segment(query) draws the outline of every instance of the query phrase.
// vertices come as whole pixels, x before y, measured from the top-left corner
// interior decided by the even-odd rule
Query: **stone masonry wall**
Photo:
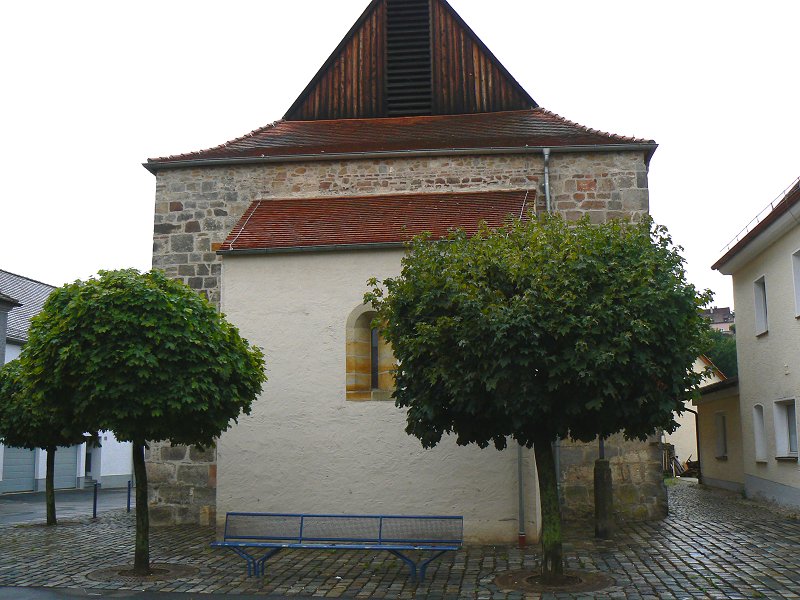
[[[645,442],[625,440],[622,435],[615,435],[605,441],[605,455],[611,464],[614,502],[614,512],[620,522],[624,520],[648,520],[665,518],[667,514],[667,501],[662,472],[662,447],[658,436],[653,436]],[[594,519],[594,462],[598,457],[598,442],[586,443],[565,441],[561,443],[560,460],[561,497],[564,517],[573,520]]]
[[[157,173],[152,267],[162,269],[170,276],[182,280],[218,306],[220,301],[221,258],[215,251],[252,201],[272,198],[362,195],[430,191],[531,190],[531,199],[536,198],[537,210],[543,210],[543,157],[537,154],[527,154],[334,161],[271,163],[252,165],[201,167],[163,170]],[[642,152],[553,153],[550,162],[550,185],[553,208],[573,220],[587,214],[594,223],[628,215],[636,218],[648,212],[647,169]],[[216,467],[214,451],[171,447],[166,443],[152,443],[148,456],[152,523],[214,522]]]

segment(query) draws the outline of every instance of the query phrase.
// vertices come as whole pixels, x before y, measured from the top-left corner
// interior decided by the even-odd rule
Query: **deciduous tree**
[[[265,380],[263,353],[240,337],[239,332],[207,300],[158,270],[142,274],[135,270],[101,271],[98,277],[65,285],[52,293],[40,314],[33,319],[22,363],[28,387],[56,406],[70,406],[78,422],[91,422],[93,428],[113,431],[118,440],[132,442],[134,472],[136,480],[136,541],[134,571],[138,574],[149,574],[149,525],[147,481],[144,458],[146,441],[168,440],[175,444],[209,446],[243,412],[248,413]]]
[[[57,407],[44,402],[42,398],[26,392],[18,358],[0,367],[0,441],[7,446],[30,449],[42,448],[47,451],[45,484],[46,512],[46,525],[57,525],[54,483],[55,459],[57,447],[69,446],[96,439],[96,435],[86,434],[87,428],[76,422],[68,407]]]
[[[570,224],[557,216],[547,215],[513,222],[495,231],[485,228],[471,238],[459,230],[438,242],[424,236],[414,240],[403,260],[401,274],[381,283],[373,280],[365,299],[376,308],[384,337],[391,343],[397,360],[395,400],[398,407],[407,409],[407,432],[419,439],[424,447],[434,447],[446,434],[453,434],[458,444],[505,448],[509,438],[535,450],[543,514],[543,579],[550,581],[562,576],[561,526],[552,443],[559,437],[586,441],[620,432],[631,438],[644,438],[659,428],[673,428],[672,412],[680,410],[700,378],[691,368],[705,342],[707,327],[698,310],[710,300],[710,292],[700,292],[686,281],[682,258],[665,229],[646,219],[636,224],[616,221],[596,226],[585,220]]]
[[[716,330],[711,330],[711,334],[710,342],[704,352],[709,359],[719,368],[726,377],[734,377],[738,375],[738,367],[736,349],[736,337],[732,334],[726,334]]]

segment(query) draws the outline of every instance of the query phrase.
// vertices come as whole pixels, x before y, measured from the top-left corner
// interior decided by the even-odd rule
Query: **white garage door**
[[[70,447],[59,447],[55,454],[54,477],[54,487],[57,489],[70,488],[75,488],[77,484],[77,454],[78,446],[72,446]]]
[[[33,450],[5,447],[3,454],[3,479],[0,483],[0,493],[29,491],[33,491],[34,487],[35,464],[34,461],[35,455]]]

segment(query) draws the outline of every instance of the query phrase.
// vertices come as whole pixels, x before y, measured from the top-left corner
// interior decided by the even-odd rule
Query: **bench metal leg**
[[[406,556],[397,550],[389,549],[388,552],[401,559],[407,564],[409,568],[412,581],[415,581],[417,576],[417,566],[415,562],[410,558]]]
[[[427,568],[430,563],[437,558],[444,554],[448,550],[441,550],[428,559],[423,561],[419,565],[420,581],[424,581]]]
[[[431,562],[443,555],[443,554],[449,550],[442,550],[435,553],[434,555],[427,559],[416,562],[409,557],[396,550],[386,550],[389,552],[404,561],[409,566],[411,578],[414,582],[417,578],[417,573],[419,573],[419,580],[420,582],[424,581],[427,568]]]
[[[238,555],[246,560],[247,566],[247,576],[249,577],[253,576],[254,572],[257,571],[257,565],[254,557],[239,547],[230,546],[228,547]]]
[[[267,560],[283,549],[278,547],[273,549],[269,551],[260,559],[256,563],[256,576],[261,576],[262,578],[265,574],[265,564]]]

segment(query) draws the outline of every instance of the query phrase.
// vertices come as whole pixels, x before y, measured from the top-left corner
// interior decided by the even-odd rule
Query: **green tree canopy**
[[[60,407],[44,402],[41,397],[26,391],[20,359],[16,359],[0,367],[0,441],[7,446],[30,449],[41,448],[47,450],[46,477],[46,512],[48,525],[57,525],[54,488],[55,453],[58,447],[73,445],[96,439],[96,435],[87,434],[88,428],[77,422],[68,406]]]
[[[243,412],[247,414],[265,379],[263,353],[240,337],[238,330],[206,300],[181,283],[158,271],[141,274],[136,270],[101,271],[98,278],[67,284],[52,293],[40,314],[33,319],[21,362],[28,388],[43,399],[59,407],[70,406],[77,422],[90,423],[92,429],[112,430],[119,440],[133,442],[134,469],[137,482],[137,540],[134,570],[139,573],[149,572],[147,484],[143,453],[146,440],[209,446]]]
[[[711,329],[710,340],[704,352],[704,353],[722,372],[727,377],[733,377],[738,375],[738,367],[736,349],[736,340],[735,335],[722,333],[721,331]]]
[[[395,400],[398,407],[407,408],[407,432],[419,438],[424,447],[434,447],[445,434],[454,434],[458,443],[505,448],[508,437],[535,449],[544,514],[545,576],[560,573],[560,524],[555,495],[555,474],[549,445],[558,437],[587,441],[619,432],[642,439],[659,427],[673,428],[672,411],[680,410],[700,378],[691,368],[705,343],[707,327],[698,310],[710,300],[710,292],[700,293],[685,279],[683,261],[665,229],[646,219],[638,223],[613,222],[594,226],[586,220],[568,224],[560,216],[544,215],[494,230],[484,228],[472,238],[459,230],[438,243],[425,236],[414,239],[402,262],[401,275],[373,285],[365,297],[377,310],[384,337],[391,343],[397,360]]]

